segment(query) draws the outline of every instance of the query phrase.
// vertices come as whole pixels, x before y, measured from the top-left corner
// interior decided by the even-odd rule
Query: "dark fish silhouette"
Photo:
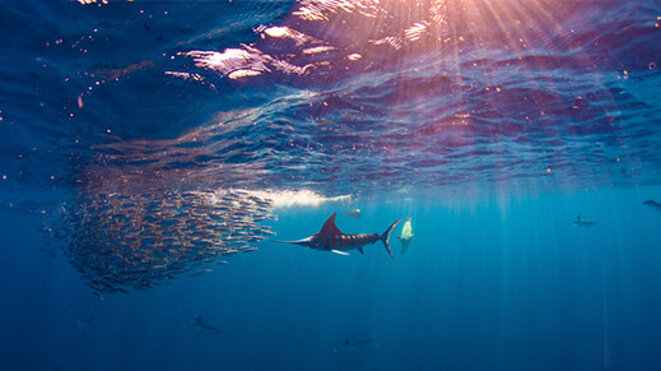
[[[322,227],[321,231],[309,237],[295,241],[278,241],[278,242],[301,245],[313,249],[332,252],[344,255],[349,255],[345,252],[356,248],[362,254],[364,253],[363,249],[365,245],[374,243],[381,240],[392,259],[393,256],[389,244],[389,236],[391,231],[402,218],[398,219],[380,235],[376,233],[368,234],[345,234],[338,229],[335,224],[336,213],[333,213]]]
[[[357,340],[353,341],[348,338],[347,337],[343,343],[343,347],[357,347],[359,346],[371,344],[374,340],[370,338],[368,339]]]
[[[593,221],[588,220],[581,217],[581,215],[578,215],[574,221],[574,225],[577,226],[585,227],[594,226],[596,223]]]
[[[213,271],[213,270],[209,268],[204,268],[206,269],[201,269],[194,272],[188,274],[189,276],[194,277],[199,277],[207,273],[209,273]]]
[[[39,251],[43,253],[47,258],[52,259],[56,258],[57,256],[55,251],[50,249],[40,248]]]
[[[653,200],[647,200],[642,203],[649,206],[650,206],[657,209],[661,210],[661,203],[658,202]]]
[[[203,320],[201,315],[198,315],[194,320],[193,322],[189,322],[189,324],[198,328],[198,329],[202,329],[217,333],[222,333],[222,331],[218,328],[207,323]]]
[[[378,346],[378,345],[374,338],[369,338],[356,340],[352,340],[349,338],[345,338],[344,342],[343,342],[341,347],[335,348],[333,350],[334,353],[349,351],[354,351],[371,345]]]

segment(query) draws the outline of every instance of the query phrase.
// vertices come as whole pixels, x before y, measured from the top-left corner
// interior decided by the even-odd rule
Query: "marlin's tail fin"
[[[389,244],[389,236],[392,230],[398,223],[403,218],[398,218],[381,236],[381,240],[383,243],[385,248],[389,254],[391,258],[394,258],[391,250]]]

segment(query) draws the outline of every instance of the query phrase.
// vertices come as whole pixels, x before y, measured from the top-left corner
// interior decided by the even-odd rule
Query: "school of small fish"
[[[130,289],[146,289],[165,284],[182,275],[197,276],[210,272],[209,264],[226,264],[224,257],[241,252],[248,252],[256,250],[255,244],[263,240],[273,232],[264,222],[271,217],[271,202],[241,190],[175,192],[150,190],[144,193],[127,191],[110,193],[101,191],[83,193],[76,202],[61,207],[67,238],[63,249],[73,265],[82,275],[97,296],[110,292],[126,292]]]

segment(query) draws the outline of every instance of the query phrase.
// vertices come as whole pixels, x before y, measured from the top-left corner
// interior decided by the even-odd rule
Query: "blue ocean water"
[[[6,1],[0,3],[0,278],[2,285],[0,312],[0,368],[10,370],[228,370],[265,369],[470,370],[660,369],[661,254],[658,229],[661,223],[661,79],[659,73],[661,6],[657,1],[434,0],[160,1]],[[390,238],[392,259],[379,241],[347,256],[283,243],[316,234],[332,213],[344,234],[381,232],[401,217]],[[405,254],[398,236],[409,219],[414,235]]]

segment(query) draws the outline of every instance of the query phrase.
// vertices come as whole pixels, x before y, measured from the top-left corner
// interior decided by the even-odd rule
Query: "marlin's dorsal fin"
[[[318,233],[323,234],[329,234],[333,235],[338,234],[342,234],[342,232],[336,227],[335,222],[336,213],[333,213],[327,220],[324,224],[320,232]]]

